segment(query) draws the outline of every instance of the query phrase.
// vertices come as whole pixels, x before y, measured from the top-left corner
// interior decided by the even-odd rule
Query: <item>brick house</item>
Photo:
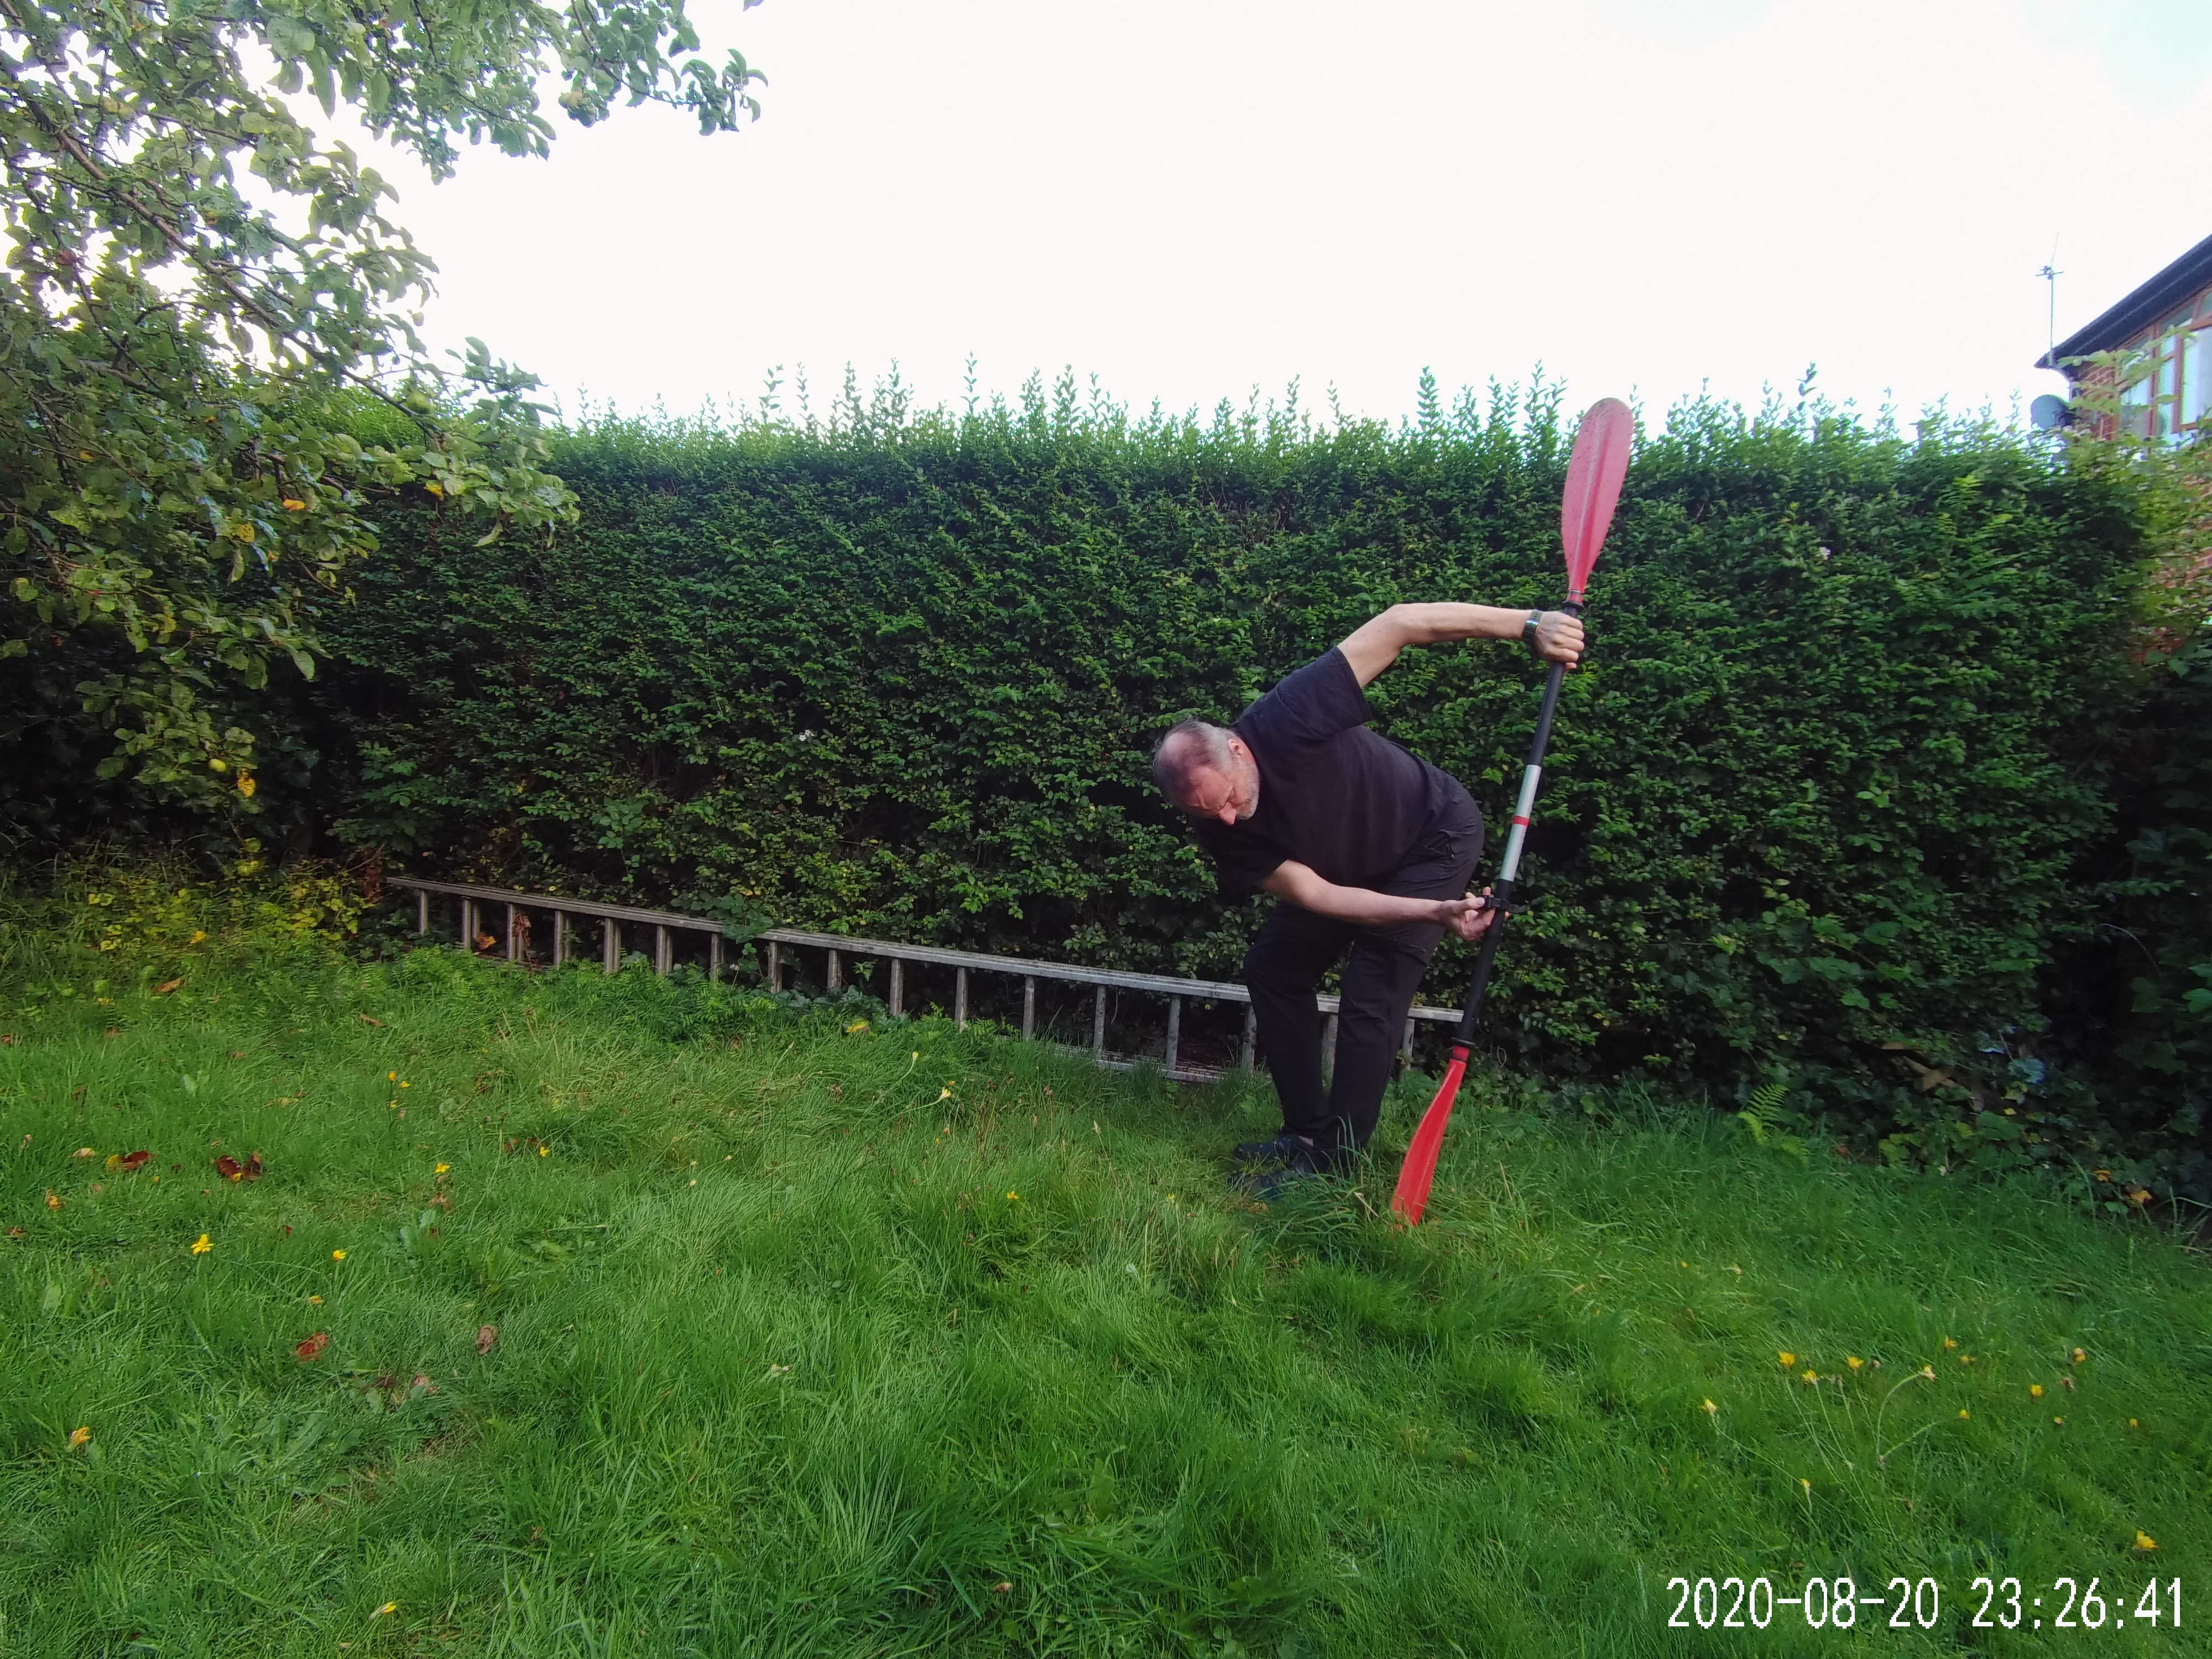
[[[2114,350],[2151,350],[2148,372],[2123,392],[2123,404],[2130,427],[2147,435],[2168,435],[2191,428],[2212,413],[2212,237],[2208,237],[2039,359],[2036,367],[2066,373],[2070,386],[2097,380],[2109,385],[2112,371],[2108,367],[2083,365],[2069,361]]]

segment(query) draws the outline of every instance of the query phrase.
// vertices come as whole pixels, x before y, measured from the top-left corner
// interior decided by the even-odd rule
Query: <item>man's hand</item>
[[[1544,661],[1561,663],[1570,669],[1577,667],[1585,644],[1583,626],[1580,620],[1560,611],[1544,612],[1538,624],[1534,642],[1535,653]]]
[[[1486,886],[1480,896],[1470,894],[1460,900],[1437,902],[1434,918],[1463,939],[1472,942],[1480,939],[1496,921],[1498,912],[1487,907],[1492,890]]]

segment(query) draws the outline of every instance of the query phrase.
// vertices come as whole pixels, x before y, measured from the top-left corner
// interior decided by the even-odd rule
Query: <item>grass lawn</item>
[[[1408,1233],[1378,1216],[1424,1088],[1410,1081],[1385,1117],[1385,1158],[1361,1185],[1259,1211],[1224,1189],[1227,1147],[1272,1124],[1264,1089],[1176,1089],[933,1019],[890,1024],[635,972],[535,975],[437,951],[365,968],[309,943],[172,945],[101,957],[67,932],[15,925],[0,942],[0,1655],[1140,1654],[2212,1653],[2212,1279],[2203,1255],[2139,1221],[2085,1218],[2044,1188],[1976,1185],[1778,1158],[1705,1118],[1553,1116],[1480,1078],[1463,1098],[1426,1224]],[[1809,1628],[1803,1605],[1738,1602],[1731,1576],[1821,1602],[1852,1580],[1854,1628]],[[2096,1584],[2103,1628],[2059,1630],[2064,1579]],[[1935,1581],[1930,1628],[1900,1610],[1894,1578]],[[228,1181],[212,1161],[258,1154],[258,1179]]]

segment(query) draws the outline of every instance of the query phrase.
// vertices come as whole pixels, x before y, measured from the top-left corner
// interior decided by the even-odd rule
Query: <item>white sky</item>
[[[734,43],[769,76],[757,125],[708,140],[675,113],[632,110],[590,131],[566,121],[546,162],[473,152],[447,185],[380,157],[403,191],[397,214],[441,264],[434,337],[477,335],[560,393],[688,412],[709,396],[750,402],[769,366],[806,364],[820,409],[852,361],[867,380],[896,361],[927,401],[955,400],[969,351],[988,389],[1071,364],[1128,403],[1205,407],[1302,380],[1310,407],[1334,383],[1348,412],[1403,414],[1425,363],[1449,387],[1547,366],[1580,401],[1620,392],[1661,405],[1701,384],[1747,400],[1818,363],[1821,386],[1871,407],[1891,391],[1907,416],[1939,397],[1970,408],[2057,386],[2029,366],[2046,344],[2045,264],[2057,240],[2062,337],[2212,230],[2212,9],[2202,0],[694,0],[709,46]]]

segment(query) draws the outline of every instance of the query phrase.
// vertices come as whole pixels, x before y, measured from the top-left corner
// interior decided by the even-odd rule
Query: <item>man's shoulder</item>
[[[1286,676],[1240,714],[1234,729],[1249,743],[1254,738],[1307,743],[1320,742],[1348,727],[1363,726],[1371,715],[1364,695],[1347,660],[1337,647],[1334,647]]]

